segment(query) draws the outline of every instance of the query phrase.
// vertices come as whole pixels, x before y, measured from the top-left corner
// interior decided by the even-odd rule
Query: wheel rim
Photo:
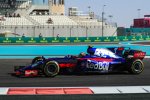
[[[47,71],[50,73],[55,74],[57,72],[56,67],[56,65],[54,64],[49,64],[47,68]]]
[[[140,73],[143,69],[142,64],[140,62],[136,62],[134,65],[134,71],[138,73]]]

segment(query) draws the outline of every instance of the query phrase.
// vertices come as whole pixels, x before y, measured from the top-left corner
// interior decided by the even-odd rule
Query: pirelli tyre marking
[[[87,66],[85,66],[89,69],[92,69],[104,71],[108,71],[109,70],[109,66],[110,66],[109,62],[98,62],[90,60],[87,61]]]

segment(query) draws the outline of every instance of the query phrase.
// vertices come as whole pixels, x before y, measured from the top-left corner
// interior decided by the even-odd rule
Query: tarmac
[[[21,78],[15,77],[10,74],[14,72],[14,66],[19,65],[27,65],[31,63],[31,59],[1,59],[0,62],[0,87],[81,87],[94,86],[98,87],[103,86],[149,86],[150,84],[150,69],[149,65],[150,59],[144,59],[145,68],[143,72],[139,75],[134,75],[127,73],[105,74],[95,74],[89,75],[91,74],[83,75],[59,75],[53,78],[42,77],[30,78]]]
[[[0,87],[75,87],[84,86],[82,87],[89,86],[149,86],[150,84],[150,69],[149,65],[150,59],[146,58],[143,61],[145,65],[145,68],[143,72],[139,75],[134,75],[126,73],[108,74],[104,74],[80,75],[82,76],[76,75],[59,75],[53,78],[40,77],[34,78],[21,78],[15,77],[10,75],[13,71],[14,66],[19,65],[27,65],[31,63],[31,59],[1,59],[0,62],[0,83]],[[150,45],[150,42],[138,42],[136,43],[133,44],[146,45]]]

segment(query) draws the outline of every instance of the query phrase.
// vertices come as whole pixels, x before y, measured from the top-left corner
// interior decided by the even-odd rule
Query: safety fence
[[[137,41],[150,40],[150,36],[120,36],[118,37],[4,37],[6,38],[2,37],[0,39],[0,43],[16,43],[20,44],[21,42],[21,44],[25,43],[29,43],[30,45],[30,43],[34,44],[39,43],[78,43],[82,42],[80,43],[95,42],[113,42],[128,41]]]

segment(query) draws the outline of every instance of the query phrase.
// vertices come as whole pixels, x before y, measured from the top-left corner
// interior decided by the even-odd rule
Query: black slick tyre
[[[45,76],[49,77],[53,77],[57,75],[58,75],[60,69],[58,63],[55,61],[49,61],[47,62],[46,62],[43,68],[43,73],[44,71]]]
[[[132,62],[130,64],[129,72],[132,74],[141,74],[142,73],[144,69],[144,65],[142,61],[139,59],[137,59]]]

